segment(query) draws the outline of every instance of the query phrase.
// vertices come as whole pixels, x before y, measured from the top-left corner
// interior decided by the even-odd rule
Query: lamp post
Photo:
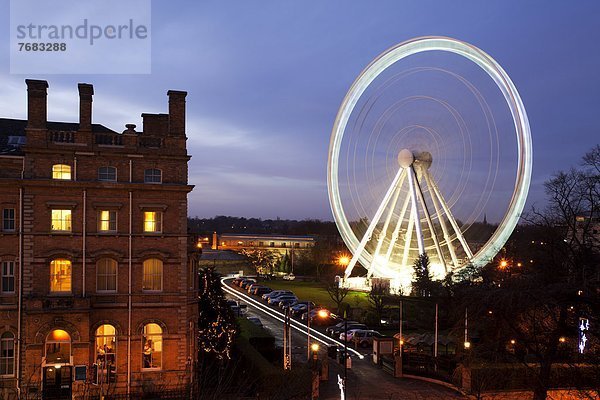
[[[292,359],[291,350],[292,350],[291,343],[291,330],[290,311],[287,307],[284,317],[284,321],[283,342],[284,347],[283,366],[284,370],[291,370]]]

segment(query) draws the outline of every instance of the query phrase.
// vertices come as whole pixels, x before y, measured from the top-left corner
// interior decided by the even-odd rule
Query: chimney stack
[[[47,115],[47,94],[48,82],[44,80],[36,80],[26,79],[26,82],[28,94],[28,123],[27,128],[32,129],[46,129]]]
[[[78,86],[80,101],[79,126],[79,131],[91,131],[92,117],[92,103],[93,99],[92,97],[94,93],[93,85],[84,83],[79,83]]]
[[[167,94],[169,98],[169,135],[176,136],[185,136],[185,99],[188,93],[184,91],[177,91],[169,90]]]

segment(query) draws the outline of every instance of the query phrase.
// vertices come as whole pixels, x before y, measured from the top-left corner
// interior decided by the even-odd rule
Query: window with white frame
[[[144,232],[149,233],[162,233],[162,211],[144,211],[143,216],[144,214]]]
[[[97,292],[117,292],[117,271],[118,263],[114,259],[108,258],[103,258],[98,261],[96,265],[97,269]]]
[[[95,333],[96,338],[95,339],[96,363],[104,369],[108,366],[116,366],[116,355],[117,351],[116,340],[116,331],[115,327],[109,324],[103,324],[98,327]]]
[[[0,280],[0,293],[15,293],[15,261],[2,261],[0,264],[0,271],[1,275]]]
[[[101,232],[117,232],[117,211],[105,210],[100,210],[98,213],[98,230]]]
[[[51,212],[51,230],[57,232],[72,232],[72,211],[63,209],[52,209]]]
[[[115,167],[109,166],[102,166],[104,167],[99,167],[98,172],[98,180],[103,181],[110,181],[112,182],[117,181],[117,170]]]
[[[143,261],[143,291],[162,291],[163,287],[163,263],[160,259],[153,258]]]
[[[8,331],[3,333],[0,337],[0,376],[14,376],[15,354],[15,338],[13,333]]]
[[[157,323],[151,323],[144,325],[142,339],[142,369],[161,369],[162,365],[162,354],[163,350],[162,329]]]
[[[71,167],[70,165],[62,164],[54,164],[52,167],[52,177],[53,179],[64,180],[71,180]]]
[[[144,182],[147,183],[161,183],[162,181],[162,171],[159,169],[146,169],[144,172]]]
[[[72,274],[71,261],[64,259],[56,259],[51,261],[50,266],[50,293],[70,293],[71,291]]]
[[[2,219],[2,230],[10,232],[11,231],[15,231],[15,209],[13,208],[5,208],[4,210],[3,208]]]

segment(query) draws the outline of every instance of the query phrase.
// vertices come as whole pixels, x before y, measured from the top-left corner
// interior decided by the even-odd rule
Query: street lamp
[[[310,351],[311,347],[310,338],[310,324],[311,320],[310,307],[310,302],[308,302],[307,305],[307,353],[308,351],[307,357],[307,361],[310,360]],[[323,319],[328,318],[330,314],[328,310],[322,309],[321,309],[317,311],[316,316]]]

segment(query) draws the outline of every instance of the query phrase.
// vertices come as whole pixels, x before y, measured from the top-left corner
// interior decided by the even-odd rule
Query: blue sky
[[[9,71],[9,1],[0,0],[0,117],[26,118],[26,98],[25,77],[49,80],[49,119],[76,121],[78,110],[77,82],[94,83],[94,120],[120,132],[128,122],[141,126],[141,112],[167,112],[167,89],[188,90],[187,123],[191,160],[189,181],[197,187],[190,196],[189,215],[207,217],[221,214],[265,218],[332,218],[327,197],[326,171],[329,136],[340,103],[355,78],[372,59],[389,47],[416,36],[447,35],[473,44],[494,57],[513,78],[527,109],[533,135],[534,163],[529,204],[543,202],[543,182],[554,172],[578,163],[582,154],[599,142],[600,80],[600,4],[596,1],[298,1],[152,1],[152,73],[148,75],[11,75]]]

